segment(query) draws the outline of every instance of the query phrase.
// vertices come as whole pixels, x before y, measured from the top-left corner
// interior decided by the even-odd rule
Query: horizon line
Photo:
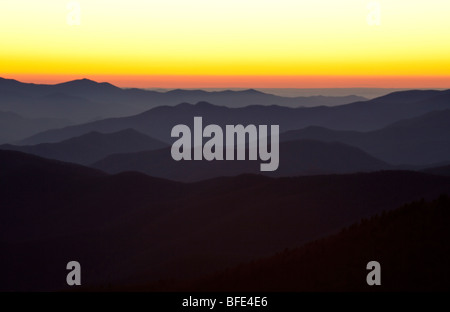
[[[450,89],[450,76],[368,76],[353,76],[348,75],[334,76],[305,76],[299,75],[293,76],[281,75],[277,76],[273,75],[262,76],[252,75],[124,75],[102,74],[0,74],[1,78],[18,80],[25,83],[48,84],[54,84],[83,79],[89,79],[100,83],[107,82],[121,88],[135,88],[150,89],[161,88],[165,89],[188,88],[235,88],[243,89],[274,88],[317,89],[336,88],[379,88],[394,89],[398,88],[413,89],[417,88]]]

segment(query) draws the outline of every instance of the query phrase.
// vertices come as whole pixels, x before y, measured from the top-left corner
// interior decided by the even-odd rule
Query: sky
[[[268,88],[371,87],[450,87],[450,0],[338,0],[147,0],[80,0],[76,1],[54,0],[0,0],[0,76],[25,81],[50,83],[85,77],[100,81],[108,81],[124,87],[264,87]]]

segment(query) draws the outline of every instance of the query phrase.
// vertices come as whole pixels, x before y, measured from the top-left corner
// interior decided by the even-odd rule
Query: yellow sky
[[[144,1],[84,0],[74,1],[52,0],[0,0],[0,75],[72,75],[187,76],[191,75],[306,76],[450,76],[450,0],[338,0],[156,0]],[[379,25],[369,25],[376,14],[370,2],[378,2],[380,9]],[[79,25],[68,25],[77,23],[77,2],[80,8]]]

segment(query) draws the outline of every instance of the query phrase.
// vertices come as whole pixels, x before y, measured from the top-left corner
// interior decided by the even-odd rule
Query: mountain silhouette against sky
[[[106,132],[113,132],[129,128],[133,128],[138,131],[165,142],[169,143],[173,141],[170,137],[170,132],[173,126],[180,124],[192,125],[194,116],[202,116],[205,123],[211,123],[223,126],[227,124],[279,124],[281,132],[300,129],[310,126],[320,126],[332,129],[343,130],[368,131],[382,128],[401,120],[420,116],[432,111],[450,109],[450,91],[418,91],[420,101],[413,101],[409,91],[403,91],[377,99],[332,107],[293,108],[278,106],[249,106],[242,108],[229,108],[215,105],[205,102],[200,102],[195,105],[184,103],[174,106],[160,106],[137,115],[127,117],[107,119],[64,128],[46,131],[26,139],[20,144],[33,144],[57,142],[93,131]],[[406,92],[404,99],[400,96]]]
[[[379,255],[386,264],[385,270],[404,270],[393,276],[404,279],[411,265],[420,264],[418,278],[445,279],[438,274],[448,274],[442,263],[448,263],[448,221],[444,197],[432,203],[424,202],[450,193],[450,178],[448,166],[450,159],[450,91],[420,90],[400,91],[369,100],[356,97],[281,97],[254,90],[230,91],[176,90],[161,92],[139,89],[122,89],[111,84],[82,79],[53,85],[31,84],[0,78],[0,229],[0,258],[0,290],[67,290],[65,266],[69,260],[76,260],[83,264],[83,285],[89,289],[110,285],[119,289],[128,285],[160,285],[157,281],[189,280],[193,289],[228,287],[237,281],[246,289],[282,289],[282,279],[306,277],[294,290],[337,289],[360,290],[352,284],[358,277],[354,269],[373,255]],[[196,116],[202,117],[204,125],[280,125],[280,158],[278,170],[261,174],[259,161],[174,161],[170,153],[172,141],[171,131],[174,126],[184,124],[191,128]],[[334,233],[360,220],[398,207],[412,201],[419,201],[408,208],[372,219],[323,241],[282,253],[287,248],[295,248]],[[323,276],[333,259],[345,268],[329,278]],[[274,282],[265,284],[254,275],[262,271],[268,274],[258,274]],[[417,288],[413,277],[401,282]],[[236,264],[269,257],[240,267]],[[349,277],[341,285],[335,277]],[[407,171],[398,169],[414,168],[422,171]],[[405,264],[410,256],[415,257],[411,263]]]
[[[15,80],[0,78],[0,109],[14,112],[30,118],[37,118],[48,117],[70,119],[73,123],[78,123],[111,117],[121,117],[140,113],[157,106],[168,105],[176,105],[183,102],[189,102],[196,103],[200,101],[208,101],[220,105],[236,107],[241,107],[251,105],[279,105],[295,107],[302,106],[329,105],[339,105],[364,100],[366,98],[355,96],[327,97],[323,96],[303,97],[282,97],[253,90],[233,91],[222,91],[210,92],[199,90],[175,90],[167,92],[160,92],[135,88],[123,89],[108,83],[100,83],[87,79],[82,79],[51,85],[24,83]]]

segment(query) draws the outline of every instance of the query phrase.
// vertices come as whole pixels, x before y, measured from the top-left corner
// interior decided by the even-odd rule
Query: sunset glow
[[[109,81],[123,87],[384,87],[450,87],[450,2],[446,0],[407,0],[374,1],[356,0],[328,1],[268,0],[206,0],[184,1],[180,0],[126,1],[87,0],[71,1],[46,0],[38,1],[17,0],[13,1],[0,1],[0,42],[0,76],[32,82],[56,82],[85,77],[100,81]],[[375,2],[379,7],[379,24],[370,24],[373,8],[368,4]]]

